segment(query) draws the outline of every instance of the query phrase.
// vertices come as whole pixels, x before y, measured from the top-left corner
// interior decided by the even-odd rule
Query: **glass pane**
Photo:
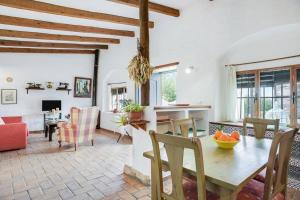
[[[238,116],[241,120],[245,117],[250,117],[254,116],[254,110],[255,112],[254,105],[254,99],[256,91],[255,90],[255,74],[241,74],[237,75],[237,96],[243,98],[238,98],[237,107]]]
[[[297,96],[300,97],[300,79],[298,80],[297,81]],[[298,74],[298,71],[297,72]],[[297,100],[297,102],[298,102],[298,101]]]
[[[241,116],[242,118],[246,117],[250,117],[254,115],[255,108],[254,105],[254,98],[242,98],[242,109],[241,109],[242,111]]]
[[[264,96],[267,97],[272,97],[273,95],[273,88],[271,87],[264,87]]]
[[[237,88],[237,97],[241,97],[241,88]]]
[[[279,85],[275,85],[275,89],[274,87],[275,91],[275,96],[279,97],[282,96],[281,91],[282,87],[281,84],[277,84]]]
[[[249,96],[248,93],[248,88],[242,88],[242,97],[248,97]]]
[[[280,123],[283,125],[289,124],[290,120],[290,74],[289,70],[278,70],[280,71],[275,71],[261,72],[260,75],[261,89],[260,87],[261,92],[260,97],[261,97],[260,102],[260,113],[263,118],[270,119],[280,119]]]
[[[291,95],[291,91],[290,84],[289,83],[285,83],[284,85],[283,83],[283,91],[282,89],[283,93],[283,96],[290,96]]]
[[[297,114],[297,123],[300,123],[300,97],[299,99],[300,95],[300,69],[297,69],[297,97],[299,98],[296,98],[296,102],[297,112],[296,110]]]
[[[249,93],[250,97],[255,97],[255,88],[251,88],[249,89],[250,91]]]
[[[238,118],[241,119],[242,119],[241,110],[241,98],[238,98],[237,101],[237,106]]]
[[[273,103],[272,98],[261,98],[260,103],[261,103],[260,107],[260,111],[261,115],[263,118],[268,118],[266,117],[266,113],[268,113],[273,107]]]
[[[300,104],[299,101],[300,103],[300,98],[297,98],[297,123],[300,123]]]
[[[167,105],[171,103],[176,103],[176,71],[173,71],[169,72],[165,72],[161,73],[161,79],[162,97],[162,105]]]

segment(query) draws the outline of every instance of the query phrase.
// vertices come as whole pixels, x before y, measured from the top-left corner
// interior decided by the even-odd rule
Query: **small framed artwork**
[[[91,98],[92,80],[91,78],[75,77],[74,86],[74,97],[85,98]]]
[[[17,90],[15,89],[1,89],[1,104],[17,104]]]

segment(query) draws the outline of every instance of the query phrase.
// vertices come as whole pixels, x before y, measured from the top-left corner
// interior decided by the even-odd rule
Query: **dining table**
[[[247,183],[264,169],[268,161],[269,153],[273,140],[264,138],[260,139],[250,136],[241,136],[238,144],[232,149],[223,149],[219,148],[213,139],[213,135],[200,138],[202,148],[204,165],[204,170],[207,190],[218,194],[221,200],[234,200],[239,192]],[[184,149],[183,167],[185,173],[196,177],[196,169],[194,153],[192,149]],[[151,190],[152,200],[157,200],[157,191],[158,193],[154,172],[154,155],[153,151],[148,151],[143,153],[143,156],[151,160]],[[163,145],[160,150],[162,164],[165,169],[168,169],[168,159]]]

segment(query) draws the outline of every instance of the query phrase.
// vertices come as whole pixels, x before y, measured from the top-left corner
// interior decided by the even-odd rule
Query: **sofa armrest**
[[[28,134],[27,125],[24,123],[13,123],[15,124],[10,124],[0,125],[0,151],[7,150],[17,149],[26,148],[27,142],[27,132]]]
[[[22,116],[12,116],[8,117],[1,117],[6,124],[17,123],[22,123]]]

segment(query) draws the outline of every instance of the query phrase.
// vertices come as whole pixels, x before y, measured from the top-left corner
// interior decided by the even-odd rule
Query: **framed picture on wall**
[[[17,104],[17,90],[15,89],[1,89],[1,104]]]
[[[91,78],[75,77],[74,86],[74,97],[85,98],[91,98],[92,80]]]

